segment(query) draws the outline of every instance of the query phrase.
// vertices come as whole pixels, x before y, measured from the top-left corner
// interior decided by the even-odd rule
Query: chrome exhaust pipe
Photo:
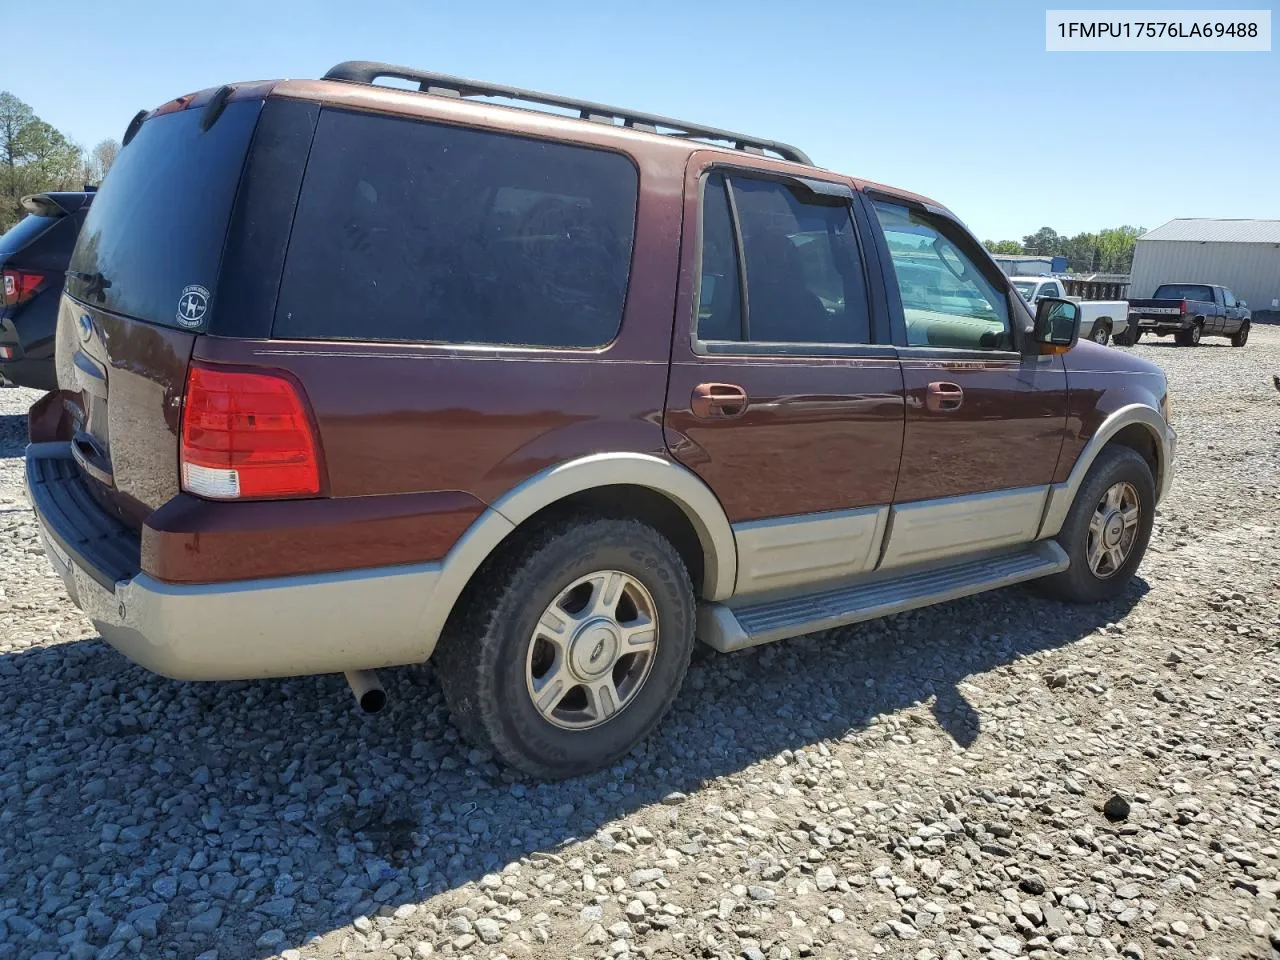
[[[372,714],[379,712],[386,706],[387,698],[385,691],[380,682],[375,671],[370,670],[346,671],[344,676],[362,712]]]

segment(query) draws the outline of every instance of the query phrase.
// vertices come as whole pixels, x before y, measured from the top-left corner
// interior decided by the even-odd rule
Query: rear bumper
[[[47,553],[74,603],[92,619],[104,639],[128,658],[157,673],[177,679],[222,680],[337,672],[419,662],[427,658],[435,639],[424,623],[442,569],[439,563],[401,565],[349,572],[250,580],[219,584],[175,584],[156,579],[138,569],[136,547],[130,547],[129,534],[95,505],[75,471],[62,466],[71,456],[66,444],[34,444],[27,451],[27,483]]]
[[[1194,321],[1192,317],[1156,318],[1141,317],[1137,318],[1130,317],[1130,322],[1135,323],[1139,329],[1145,332],[1153,332],[1161,335],[1189,330],[1193,325]]]

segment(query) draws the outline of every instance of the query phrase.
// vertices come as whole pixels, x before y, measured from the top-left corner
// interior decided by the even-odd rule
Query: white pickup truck
[[[1075,297],[1066,297],[1063,281],[1055,277],[1044,276],[1040,277],[1012,277],[1012,283],[1021,295],[1033,308],[1038,299],[1045,297],[1065,298],[1079,304],[1081,312],[1081,337],[1105,345],[1113,338],[1118,345],[1132,345],[1132,332],[1128,328],[1128,301],[1088,301]]]

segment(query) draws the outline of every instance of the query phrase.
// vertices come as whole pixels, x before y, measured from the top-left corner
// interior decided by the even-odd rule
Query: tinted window
[[[232,101],[208,131],[201,131],[202,110],[197,108],[158,116],[144,122],[132,141],[121,150],[88,213],[70,267],[67,289],[74,296],[116,312],[155,323],[193,328],[205,328],[216,305],[208,299],[216,284],[224,241],[244,159],[263,101]]]
[[[973,244],[949,222],[901,205],[885,202],[874,203],[887,242],[901,295],[909,345],[1012,350],[1013,342],[1009,320],[1009,305],[1002,287],[978,267],[976,258],[969,251]]]
[[[740,274],[738,257],[724,179],[721,174],[715,173],[705,181],[703,197],[701,269],[697,331],[699,338],[706,340],[742,340]]]
[[[1157,288],[1153,296],[1154,299],[1183,299],[1210,302],[1214,302],[1213,290],[1209,285],[1187,284],[1163,284]]]
[[[867,343],[871,342],[865,281],[848,202],[799,196],[783,182],[732,175],[728,178],[741,232],[747,279],[747,329],[750,340],[768,342]]]
[[[27,215],[16,223],[0,237],[0,258],[6,258],[22,250],[26,245],[39,236],[56,222],[58,218],[33,215]]]
[[[301,193],[276,313],[274,335],[287,338],[446,342],[588,347],[609,343],[619,330],[629,274],[638,184],[636,168],[623,155],[439,124],[328,110],[321,114]]]

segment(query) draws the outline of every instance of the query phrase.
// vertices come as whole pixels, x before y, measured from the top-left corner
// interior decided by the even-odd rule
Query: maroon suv
[[[724,652],[1032,579],[1073,601],[1115,597],[1143,558],[1157,501],[1170,485],[1174,447],[1162,372],[1130,355],[1078,340],[1078,308],[1064,300],[1041,300],[1036,316],[953,214],[924,197],[822,170],[792,146],[610,107],[369,63],[346,63],[319,80],[237,84],[182,97],[137,118],[80,234],[60,311],[56,355],[60,389],[32,407],[26,476],[50,555],[74,600],[124,655],[168,677],[211,680],[344,671],[366,708],[383,700],[373,669],[434,659],[459,727],[510,764],[540,776],[568,776],[614,761],[657,725],[679,690],[696,637]],[[417,82],[420,92],[375,85],[382,76]]]

